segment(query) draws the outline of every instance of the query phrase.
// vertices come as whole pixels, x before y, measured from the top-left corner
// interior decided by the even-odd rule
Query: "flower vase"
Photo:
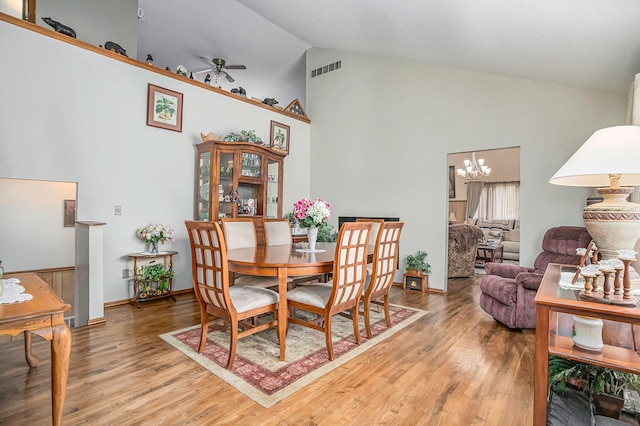
[[[315,251],[318,233],[318,228],[316,227],[310,227],[307,232],[309,247],[310,251]]]
[[[151,249],[151,253],[153,254],[157,254],[158,252],[158,242],[156,241],[152,241],[151,244],[152,245]]]

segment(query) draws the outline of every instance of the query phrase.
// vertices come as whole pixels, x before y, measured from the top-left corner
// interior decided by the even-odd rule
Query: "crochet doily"
[[[7,279],[2,279],[3,291],[2,295],[0,295],[0,304],[6,304],[17,303],[31,300],[33,298],[32,294],[24,293],[25,288],[19,284],[19,279],[15,278],[11,278]]]

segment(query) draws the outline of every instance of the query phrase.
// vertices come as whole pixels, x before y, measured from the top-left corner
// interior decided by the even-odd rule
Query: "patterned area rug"
[[[279,349],[275,329],[269,329],[239,340],[234,364],[231,372],[225,368],[228,356],[229,338],[228,330],[224,330],[222,321],[218,320],[209,324],[207,345],[203,354],[197,354],[197,348],[199,341],[199,325],[167,333],[159,336],[164,340],[193,360],[244,394],[265,407],[269,407],[300,389],[309,383],[343,364],[399,331],[429,312],[396,305],[390,305],[390,312],[392,327],[387,329],[383,313],[377,313],[375,307],[372,313],[372,340],[367,340],[362,316],[360,316],[361,344],[357,346],[353,333],[353,326],[350,319],[337,315],[333,317],[332,331],[335,361],[329,361],[324,340],[324,333],[294,324],[289,325],[287,337],[286,362],[279,361]],[[298,311],[297,315],[302,316],[304,312]]]

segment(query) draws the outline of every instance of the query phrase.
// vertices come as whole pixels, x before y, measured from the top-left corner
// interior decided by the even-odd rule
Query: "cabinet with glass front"
[[[195,219],[200,220],[215,220],[225,217],[234,217],[278,218],[282,217],[282,206],[281,202],[284,154],[273,151],[265,146],[244,142],[207,141],[196,145],[196,194]]]

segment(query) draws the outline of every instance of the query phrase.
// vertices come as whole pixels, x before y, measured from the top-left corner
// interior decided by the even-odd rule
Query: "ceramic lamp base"
[[[573,330],[573,340],[575,345],[580,348],[591,351],[600,351],[603,346],[602,333],[603,321],[600,319],[575,315],[573,318],[574,323]]]

